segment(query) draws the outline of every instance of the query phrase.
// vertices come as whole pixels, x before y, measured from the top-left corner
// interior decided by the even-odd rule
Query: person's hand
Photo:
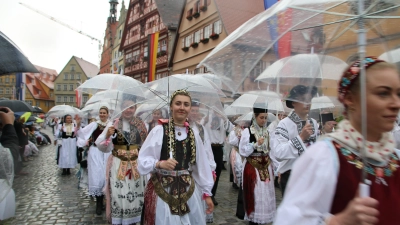
[[[206,206],[207,204],[206,214],[210,214],[212,213],[214,209],[214,205],[212,200],[210,196],[208,196],[205,198]]]
[[[378,223],[378,219],[379,211],[377,210],[378,204],[379,204],[377,200],[369,197],[362,198],[357,196],[350,202],[349,202],[345,210],[333,216],[329,221],[329,225],[351,225],[355,224],[364,225],[373,225]]]
[[[114,126],[110,126],[108,129],[106,136],[107,139],[111,137],[111,134],[112,136],[115,132],[115,130]]]
[[[257,142],[258,146],[261,146],[264,142],[264,137],[260,137]]]
[[[168,159],[168,160],[160,162],[159,166],[161,169],[170,170],[172,171],[178,163],[175,159],[171,158]]]
[[[0,107],[0,120],[3,125],[9,124],[13,125],[14,123],[15,118],[14,113],[12,110],[7,107]]]
[[[57,143],[57,140],[54,140],[54,144],[56,147]]]
[[[80,127],[81,123],[81,118],[77,116],[75,119],[76,123],[77,123],[77,127]]]
[[[313,133],[312,129],[312,125],[309,122],[308,120],[306,124],[301,131],[300,136],[300,138],[304,141],[308,139]]]

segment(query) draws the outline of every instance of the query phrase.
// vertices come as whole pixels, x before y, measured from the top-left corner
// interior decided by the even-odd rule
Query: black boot
[[[61,175],[67,175],[67,170],[65,169],[63,169],[63,171]]]
[[[67,170],[66,168],[67,174],[68,175],[70,175],[71,174],[70,169],[69,167]]]
[[[101,215],[102,214],[103,204],[103,197],[105,196],[101,195],[103,196],[96,196],[96,213],[97,215]]]

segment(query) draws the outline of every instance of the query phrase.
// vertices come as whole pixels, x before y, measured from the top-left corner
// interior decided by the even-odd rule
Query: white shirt
[[[229,120],[225,120],[225,121],[221,118],[211,115],[207,123],[204,123],[204,119],[203,118],[202,123],[207,131],[210,138],[211,143],[214,144],[224,144],[226,137],[226,132],[230,132],[234,127],[234,126]],[[214,117],[215,119],[214,123],[218,123],[217,124],[213,124],[213,119]]]
[[[145,175],[154,172],[155,166],[158,161],[159,161],[163,142],[164,130],[162,125],[158,125],[152,129],[148,135],[146,140],[143,144],[139,153],[138,162],[138,170],[141,175]],[[214,184],[212,173],[209,164],[203,144],[200,137],[197,132],[194,132],[196,145],[196,165],[189,165],[189,170],[192,171],[192,175],[203,194],[204,193],[212,197],[211,190]],[[187,137],[186,128],[184,127],[179,127],[175,126],[175,137],[179,140],[183,140]],[[178,132],[182,132],[179,137]]]
[[[271,141],[273,159],[274,157],[279,163],[278,167],[277,172],[281,174],[292,169],[293,162],[300,156],[301,152],[306,151],[306,146],[303,142],[299,135],[298,126],[288,117],[287,117],[279,122]],[[313,119],[311,119],[313,123],[314,127],[314,134],[317,138],[318,131],[318,127],[317,122]]]
[[[212,171],[215,171],[216,167],[216,163],[215,162],[214,157],[211,146],[210,139],[208,135],[207,130],[206,130],[203,125],[204,135],[204,143],[203,141],[204,148],[206,152],[207,158],[209,162],[210,167]],[[200,133],[198,128],[196,124],[191,123],[191,127],[195,133]],[[200,126],[202,126],[201,123]]]

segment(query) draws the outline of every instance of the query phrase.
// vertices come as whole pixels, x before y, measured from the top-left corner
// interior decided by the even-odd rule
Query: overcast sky
[[[0,0],[0,31],[10,38],[20,48],[33,64],[52,69],[54,69],[59,73],[64,67],[72,56],[76,56],[95,64],[99,66],[99,55],[98,42],[91,39],[49,19],[18,3],[20,2],[24,3],[90,35],[103,41],[107,18],[109,14],[109,0],[70,0],[66,1],[58,0]],[[118,9],[118,19],[122,0],[119,0]],[[128,7],[129,1],[125,0],[125,6]]]

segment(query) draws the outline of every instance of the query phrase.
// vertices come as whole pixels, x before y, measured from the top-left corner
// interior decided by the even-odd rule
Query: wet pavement
[[[39,146],[40,152],[32,161],[26,162],[23,171],[30,173],[25,176],[17,176],[14,181],[13,187],[16,195],[16,216],[13,218],[0,223],[6,225],[29,225],[44,224],[71,225],[69,224],[90,225],[94,224],[98,225],[107,224],[104,213],[100,216],[96,215],[95,210],[96,201],[89,197],[86,191],[78,188],[78,179],[74,175],[78,171],[78,167],[71,171],[72,175],[66,176],[61,176],[61,170],[57,167],[55,159],[55,149],[54,145]],[[235,217],[236,209],[236,204],[238,191],[232,187],[232,183],[229,182],[229,171],[223,170],[216,196],[219,205],[215,207],[214,214],[214,224],[232,225],[237,224],[247,224],[249,223],[241,220]],[[276,188],[277,204],[281,202],[281,192]],[[49,126],[44,132],[48,134],[52,137]]]

